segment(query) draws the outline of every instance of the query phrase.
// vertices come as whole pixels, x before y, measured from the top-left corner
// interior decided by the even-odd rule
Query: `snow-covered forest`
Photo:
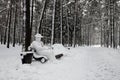
[[[120,62],[119,64],[120,58],[120,19],[120,0],[0,0],[0,80],[58,80],[120,80]],[[24,56],[28,56],[27,54],[31,53],[33,54],[40,53],[42,49],[46,49],[46,53],[51,53],[48,55],[41,56],[46,60],[45,64],[39,61],[35,58],[30,60]],[[49,56],[53,53],[56,59],[52,62],[48,60],[53,59]],[[25,61],[27,60],[31,62],[24,64],[23,59],[26,58]],[[44,45],[45,47],[41,49]],[[39,57],[41,60],[43,58]],[[47,50],[51,50],[50,52]],[[38,43],[41,45],[36,44]]]
[[[47,0],[0,0],[0,36],[1,44],[6,44],[8,48],[10,43],[11,43],[14,47],[16,43],[20,44],[25,43],[25,37],[26,35],[29,39],[28,46],[33,39],[34,34],[38,32],[45,36],[44,43],[47,44],[61,43],[64,45],[69,46],[73,46],[92,45],[96,45],[100,44],[101,46],[117,48],[120,44],[120,37],[119,20],[120,12],[119,14],[120,5],[120,1],[118,0],[51,0],[53,1]]]

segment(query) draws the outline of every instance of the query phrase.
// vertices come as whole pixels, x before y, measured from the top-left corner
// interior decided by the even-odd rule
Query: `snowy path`
[[[120,62],[119,64],[120,59],[120,55],[119,55],[117,50],[110,49],[104,48],[93,48],[87,47],[89,48],[81,48],[80,50],[80,48],[76,50],[76,54],[80,54],[80,64],[81,64],[80,68],[84,68],[83,72],[84,71],[87,71],[86,73],[88,74],[86,75],[87,74],[84,75],[88,77],[84,80],[120,80]],[[78,59],[77,57],[76,59]],[[78,53],[79,52],[81,53]]]
[[[65,57],[60,60],[53,63],[47,62],[49,63],[43,64],[42,64],[38,62],[34,62],[30,65],[21,65],[20,62],[19,51],[20,53],[20,47],[13,48],[9,49],[5,49],[4,46],[0,46],[0,80],[120,80],[120,50],[109,49],[105,48],[88,47],[84,47],[72,48],[70,51],[70,55],[69,55]]]

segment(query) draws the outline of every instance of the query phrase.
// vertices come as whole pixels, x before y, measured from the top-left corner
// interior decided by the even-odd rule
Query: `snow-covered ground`
[[[52,63],[50,62],[48,62],[44,64],[42,64],[39,62],[34,61],[31,65],[22,65],[21,62],[20,55],[21,47],[18,46],[14,48],[6,49],[6,47],[2,45],[0,45],[0,80],[120,80],[120,49],[111,49],[98,47],[92,46],[94,47],[82,47],[72,48],[68,51],[68,55],[64,57],[60,60],[58,60]]]

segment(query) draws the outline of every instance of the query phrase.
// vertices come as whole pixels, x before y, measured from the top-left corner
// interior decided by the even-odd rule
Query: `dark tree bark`
[[[25,4],[26,9],[26,13],[25,14],[26,18],[25,23],[25,33],[26,31],[25,36],[25,51],[28,51],[28,47],[30,46],[31,40],[31,34],[30,21],[30,0],[26,0],[26,4],[25,2],[26,6]]]
[[[3,36],[2,31],[3,33],[2,28],[0,25],[0,40],[2,45],[3,43]]]
[[[7,29],[9,20],[9,10],[7,11],[6,20],[6,24],[4,32],[4,44],[6,44],[7,33]]]
[[[34,18],[33,12],[34,4],[34,0],[32,0],[32,1],[31,5],[32,3],[31,10],[31,20],[30,24],[31,30],[31,34],[32,36],[32,32],[33,22],[33,16]]]
[[[4,33],[4,44],[6,44],[6,40],[7,30],[8,22],[8,18],[6,22],[6,27]]]
[[[116,0],[110,0],[109,3],[109,7],[110,13],[109,11],[110,15],[109,13],[110,17],[110,23],[109,21],[110,29],[110,46],[114,48],[116,47],[115,38],[115,6]]]
[[[60,42],[62,45],[63,42],[63,38],[62,40],[63,36],[63,21],[62,23],[63,19],[63,7],[62,3],[63,5],[63,0],[60,0],[60,29],[61,27],[60,32]]]
[[[55,22],[55,12],[56,0],[54,0],[53,8],[52,21],[52,28],[51,41],[51,45],[53,45],[54,41],[54,34],[55,30],[54,32]]]
[[[10,8],[9,13],[10,11],[9,17],[8,30],[8,39],[7,44],[7,48],[9,48],[10,44],[10,32],[11,24],[12,12],[12,4],[11,2],[10,4]],[[10,1],[12,2],[12,0]]]
[[[13,40],[13,47],[15,47],[16,39],[16,32],[17,20],[17,4],[15,7],[15,14],[14,18],[15,16],[14,27]]]
[[[69,38],[70,40],[69,35],[70,37],[69,33],[70,34],[68,21],[68,9],[67,7],[66,16],[66,20],[67,32],[67,43],[69,47]]]
[[[76,43],[76,33],[77,21],[78,17],[77,19],[78,6],[77,0],[75,0],[75,5],[74,18],[74,27],[73,31],[74,29],[73,34],[73,47],[75,47]]]

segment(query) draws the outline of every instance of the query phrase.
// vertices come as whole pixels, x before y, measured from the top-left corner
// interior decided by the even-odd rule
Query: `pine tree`
[[[13,14],[15,14],[14,18],[15,18],[14,23],[14,27],[13,40],[13,47],[15,47],[16,39],[16,32],[17,20],[17,4],[16,4],[15,9],[15,13]]]
[[[52,28],[51,41],[51,45],[53,45],[54,41],[53,43],[54,37],[54,27],[55,23],[54,25],[55,21],[55,12],[56,0],[54,0],[53,8],[52,21]]]
[[[10,11],[9,17],[8,30],[8,35],[7,40],[8,38],[7,43],[7,48],[11,47],[10,46],[10,32],[11,24],[12,12],[12,0],[10,2],[10,6],[9,13]]]

